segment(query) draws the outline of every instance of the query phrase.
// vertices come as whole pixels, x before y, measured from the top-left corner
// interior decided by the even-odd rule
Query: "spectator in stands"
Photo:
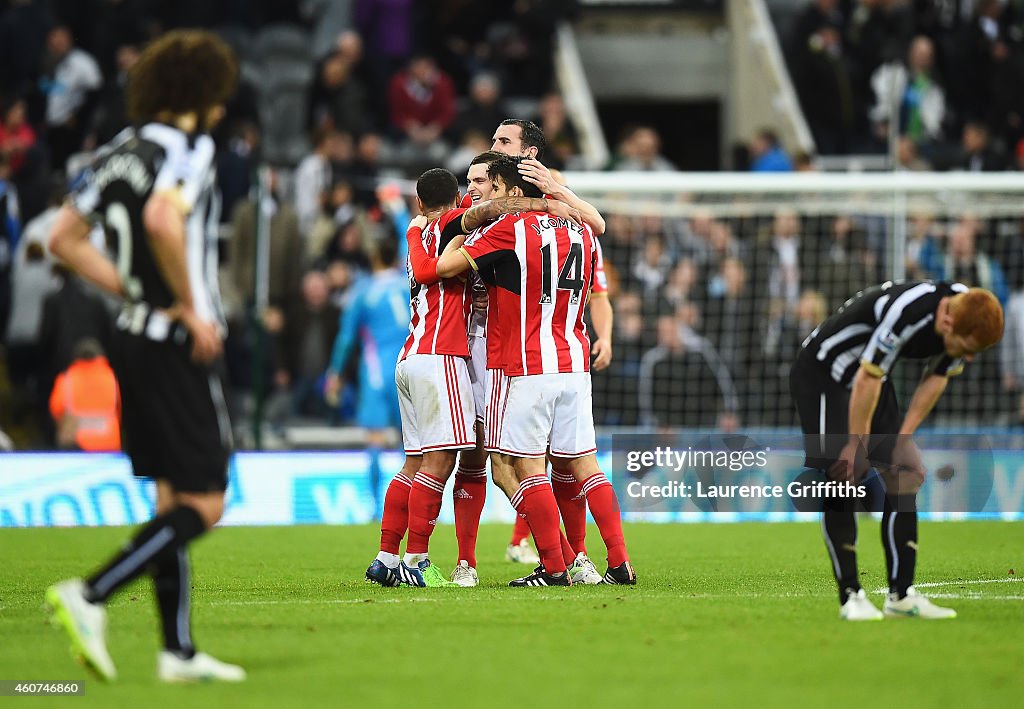
[[[451,138],[458,140],[468,131],[476,131],[489,136],[497,125],[509,116],[501,96],[501,86],[496,75],[489,72],[480,72],[470,80],[468,101],[458,114],[449,131]]]
[[[268,298],[270,307],[285,312],[300,292],[304,245],[295,211],[290,204],[280,199],[277,171],[270,172],[270,193],[264,196],[260,205],[251,197],[241,201],[234,210],[229,248],[229,263],[232,284],[244,301],[251,303],[254,296],[256,276],[257,223],[260,218],[269,220]]]
[[[366,87],[370,95],[370,105],[379,128],[386,126],[390,115],[388,87],[392,78],[405,64],[413,54],[415,47],[414,17],[415,5],[414,0],[355,0],[353,13],[354,25],[360,36],[365,50],[365,66],[370,77]]]
[[[888,139],[888,125],[893,116],[894,100],[898,106],[899,133],[910,141],[918,148],[925,148],[941,141],[943,137],[943,125],[946,118],[945,92],[935,73],[935,58],[934,45],[928,37],[920,36],[914,38],[907,53],[906,65],[892,62],[878,66],[871,78],[871,85],[874,92],[875,102],[870,112],[870,118],[875,128],[876,135],[884,142]]]
[[[70,155],[80,150],[88,125],[93,98],[102,85],[103,78],[95,59],[88,53],[74,46],[70,30],[65,26],[57,26],[50,31],[47,40],[47,79],[44,83],[47,98],[46,111],[47,141],[51,150],[51,163],[56,168],[62,168]]]
[[[91,337],[75,343],[72,364],[57,377],[49,401],[50,410],[57,432],[56,437],[58,448],[95,452],[120,450],[120,400],[117,380],[99,342]]]
[[[324,59],[319,67],[319,71],[314,84],[310,91],[307,113],[307,125],[309,129],[330,128],[355,134],[359,134],[371,127],[367,120],[368,106],[366,90],[352,72],[353,66],[352,61],[339,50]]]
[[[760,128],[750,143],[750,154],[752,159],[750,168],[751,172],[789,172],[793,170],[792,163],[788,155],[782,147],[776,133],[771,128]]]
[[[141,53],[139,47],[132,45],[123,45],[116,50],[116,76],[103,88],[91,119],[86,144],[91,149],[96,146],[103,145],[110,141],[119,132],[129,124],[126,110],[124,92],[129,72],[137,62]]]
[[[723,260],[711,282],[720,282],[722,286],[714,288],[706,305],[703,332],[714,346],[737,385],[740,402],[740,411],[748,421],[751,417],[751,387],[756,360],[754,356],[760,340],[760,324],[755,316],[754,295],[749,288],[746,269],[741,260],[731,257]]]
[[[572,123],[569,119],[562,95],[556,92],[550,92],[541,98],[537,116],[532,120],[543,130],[547,145],[545,156],[545,162],[548,166],[559,169],[565,169],[580,152],[579,138]]]
[[[572,4],[561,0],[518,0],[505,6],[502,21],[491,25],[487,34],[487,42],[493,53],[493,58],[506,84],[511,85],[514,79],[517,96],[539,97],[550,89],[554,72],[553,60],[554,34],[558,22],[572,13]]]
[[[398,73],[392,78],[389,88],[389,103],[391,126],[404,151],[406,160],[413,162],[440,162],[447,153],[447,148],[441,138],[443,134],[452,124],[455,118],[455,90],[451,79],[440,71],[433,59],[429,56],[419,55],[410,60],[405,70]]]
[[[657,311],[662,314],[676,312],[680,305],[697,300],[699,296],[698,280],[699,276],[697,265],[691,258],[680,258],[669,273],[667,280],[661,289]]]
[[[350,136],[328,127],[320,127],[313,134],[313,151],[299,162],[294,175],[295,210],[299,223],[299,230],[304,238],[308,238],[317,219],[323,211],[324,205],[323,200],[331,185],[333,177],[332,164],[352,157],[352,141]]]
[[[802,52],[793,68],[794,80],[807,121],[814,137],[819,153],[826,155],[847,154],[852,149],[856,130],[858,107],[856,103],[847,57],[844,53],[840,30],[832,24],[824,24],[810,36],[806,47]]]
[[[16,178],[24,166],[29,153],[36,145],[36,134],[27,120],[26,103],[21,97],[7,100],[3,104],[0,116],[0,153],[6,154],[12,178]]]
[[[990,143],[989,130],[985,124],[975,121],[966,123],[963,129],[961,147],[953,160],[951,167],[955,169],[977,172],[1002,171],[1007,167],[1005,159]]]
[[[259,164],[261,136],[258,125],[250,122],[242,122],[232,132],[225,145],[220,143],[217,155],[217,181],[221,196],[221,222],[226,222],[231,218],[238,203],[250,194],[250,181]]]
[[[656,307],[661,287],[664,283],[671,265],[671,259],[665,250],[663,238],[653,235],[646,238],[643,244],[643,249],[639,257],[635,262],[632,269],[632,277],[639,286],[647,306]]]
[[[907,238],[906,268],[907,272],[907,278],[911,280],[923,280],[929,278],[926,265],[922,260],[929,258],[928,254],[934,253],[942,239],[932,214],[925,212],[918,212],[910,216]]]
[[[306,242],[306,262],[325,264],[325,255],[330,243],[336,236],[341,227],[363,217],[363,208],[355,202],[355,194],[350,181],[340,176],[325,192],[322,202],[323,205]]]
[[[977,249],[977,240],[980,224],[977,218],[968,216],[961,219],[949,231],[945,253],[939,255],[939,259],[930,260],[931,269],[928,274],[932,279],[956,281],[969,286],[975,286],[989,289],[1003,303],[1007,302],[1009,294],[1004,273],[1000,265],[987,254]]]
[[[322,257],[322,262],[329,264],[340,262],[345,263],[355,282],[370,272],[370,261],[364,246],[364,236],[361,226],[367,220],[353,218],[341,224],[328,244]]]
[[[896,159],[898,167],[903,170],[915,172],[924,172],[932,170],[932,165],[918,154],[917,147],[913,141],[907,136],[899,136],[897,143],[897,152]]]
[[[459,139],[459,144],[452,153],[445,163],[445,167],[456,176],[464,176],[468,169],[473,158],[490,149],[492,142],[489,132],[485,133],[475,129],[471,129],[462,133]],[[548,162],[548,166],[555,167]]]
[[[801,150],[796,152],[793,157],[793,169],[797,172],[818,172],[815,156],[807,152]]]
[[[654,128],[646,125],[641,125],[634,127],[624,140],[621,152],[622,158],[614,169],[621,171],[676,171],[676,166],[660,153],[661,145],[660,137]]]
[[[672,316],[662,316],[657,319],[657,345],[642,356],[639,369],[638,394],[641,422],[665,430],[681,427],[711,427],[722,424],[721,428],[730,429],[735,427],[736,398],[732,382],[713,349],[703,338],[690,337],[680,326],[679,320]]]
[[[803,263],[801,248],[800,223],[797,213],[789,208],[781,208],[776,211],[771,228],[763,231],[758,235],[750,257],[753,284],[755,292],[767,295],[763,300],[769,307],[769,315],[780,316],[787,306],[792,306],[797,300],[804,280],[802,271],[807,265]]]
[[[796,301],[784,309],[780,317],[770,321],[764,334],[761,355],[763,364],[759,370],[761,397],[760,405],[763,425],[786,426],[796,423],[795,409],[789,391],[790,368],[803,341],[811,331],[827,317],[829,311],[824,296],[815,290],[804,290]]]
[[[994,103],[1002,98],[1000,94],[1008,91],[1011,95],[1019,91],[1019,77],[1015,83],[1013,56],[1013,45],[1004,15],[1004,11],[1007,4],[998,0],[980,0],[975,7],[975,13],[963,36],[961,52],[965,66],[963,72],[963,103],[962,110],[970,119],[987,121],[992,118]]]
[[[292,414],[326,418],[329,411],[322,398],[323,378],[329,363],[332,344],[336,339],[341,311],[330,302],[330,285],[326,275],[318,270],[306,272],[302,281],[302,297],[287,314],[282,335],[277,340],[277,372],[275,379],[279,385],[284,384],[290,385]]]
[[[864,85],[880,65],[887,62],[897,61],[902,55],[910,40],[913,26],[910,0],[860,0],[850,14],[845,33],[847,50],[852,63],[853,76],[862,79],[855,84],[855,91],[860,95],[867,96],[869,87]]]
[[[59,289],[48,295],[44,301],[39,343],[40,351],[44,353],[42,391],[51,391],[53,382],[58,373],[68,368],[74,360],[74,345],[84,338],[92,338],[98,341],[105,351],[109,348],[113,321],[107,304],[94,287],[85,282],[58,263],[53,269],[60,282]],[[52,439],[52,430],[47,437]]]
[[[823,27],[830,26],[841,30],[844,23],[844,17],[839,8],[839,0],[811,0],[797,17],[794,22],[792,35],[790,39],[788,52],[791,61],[798,60],[803,57],[812,38]]]
[[[11,95],[23,94],[31,89],[43,60],[47,34],[53,22],[49,3],[39,0],[18,0],[4,4],[4,9],[0,14],[0,94]]]
[[[1005,328],[1003,338],[1000,344],[1000,358],[1004,388],[1015,395],[1016,400],[1011,421],[1016,426],[1024,426],[1024,289],[1017,288],[1010,294],[1005,310]]]
[[[16,188],[10,180],[11,174],[10,161],[5,153],[0,152],[0,334],[6,331],[10,305],[11,289],[11,264],[20,236],[20,217],[18,196]]]
[[[852,294],[877,282],[879,278],[877,256],[868,246],[867,235],[849,215],[841,215],[832,220],[830,234],[817,246],[816,263],[812,268],[828,311],[834,311]]]
[[[375,190],[381,170],[381,165],[384,160],[385,148],[384,142],[378,133],[368,132],[359,137],[356,147],[355,158],[348,170],[353,181],[356,202],[367,209],[376,203]]]
[[[45,354],[40,347],[43,306],[46,298],[57,290],[60,284],[53,274],[53,260],[46,246],[58,210],[66,190],[62,179],[58,177],[51,188],[50,207],[28,223],[15,251],[12,266],[11,316],[6,331],[6,349],[8,377],[12,387],[27,404],[45,407],[45,391],[40,389],[40,383],[45,380]],[[38,408],[36,414],[45,414],[44,408]]]

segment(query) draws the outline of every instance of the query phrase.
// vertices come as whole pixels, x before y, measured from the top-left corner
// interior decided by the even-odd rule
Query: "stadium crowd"
[[[109,336],[111,304],[52,261],[44,245],[57,208],[96,148],[124,128],[124,79],[147,41],[170,27],[213,27],[237,50],[242,79],[217,134],[222,243],[222,289],[230,318],[226,362],[232,409],[245,422],[256,400],[266,400],[264,414],[276,427],[298,419],[345,423],[354,413],[353,387],[344,387],[337,407],[324,401],[324,376],[354,285],[371,273],[371,246],[383,238],[399,243],[412,206],[393,183],[440,164],[463,176],[473,156],[490,147],[493,130],[506,116],[530,117],[543,129],[549,145],[542,161],[554,169],[578,166],[579,141],[561,96],[552,90],[553,26],[576,10],[569,0],[522,0],[516,3],[392,0],[223,2],[139,0],[9,0],[0,17],[0,369],[0,423],[22,447],[51,447],[68,438],[48,409],[55,380],[79,361],[84,339],[99,359]],[[722,218],[710,213],[675,219],[609,213],[604,246],[616,319],[612,368],[595,376],[595,417],[601,426],[794,426],[786,385],[789,364],[803,337],[850,293],[883,277],[885,225],[870,217],[804,216],[782,208],[772,215]],[[1020,18],[995,0],[976,4],[972,15],[947,18],[936,3],[815,0],[795,24],[790,64],[822,153],[878,149],[890,114],[878,97],[901,87],[900,126],[907,167],[1002,169],[1024,165],[1023,129],[1019,112]],[[1024,318],[1020,222],[963,218],[952,223],[921,213],[911,220],[908,275],[959,280],[992,288],[1009,307],[1008,322]],[[1022,417],[1009,395],[1024,386],[1024,372],[1009,346],[1003,363],[985,358],[943,402],[940,413]],[[675,170],[661,149],[658,130],[638,122],[618,135],[608,170]],[[811,159],[788,156],[770,131],[762,131],[749,144],[751,170],[806,169]],[[269,224],[270,256],[265,280],[267,308],[257,313],[256,224]],[[343,364],[349,380],[356,374],[358,356]],[[256,190],[261,165],[268,165],[265,190]],[[888,60],[907,56],[905,68]]]

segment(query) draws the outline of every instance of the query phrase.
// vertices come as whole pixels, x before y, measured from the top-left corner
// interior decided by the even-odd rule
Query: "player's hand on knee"
[[[827,473],[830,478],[838,482],[852,482],[858,478],[859,468],[866,468],[860,440],[851,437],[850,441],[844,446],[835,462],[829,468]]]

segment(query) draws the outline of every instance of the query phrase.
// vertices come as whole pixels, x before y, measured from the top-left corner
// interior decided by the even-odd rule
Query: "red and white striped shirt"
[[[410,333],[399,356],[399,361],[411,354],[438,354],[468,357],[467,321],[471,307],[471,294],[460,278],[449,278],[430,285],[419,284],[413,275],[411,263],[407,261],[407,271],[409,275],[411,299]],[[439,256],[442,237],[446,227],[459,219],[466,210],[459,208],[447,212],[423,229],[421,239],[428,256],[432,258]]]
[[[490,303],[488,338],[497,337],[501,366],[507,376],[589,371],[590,343],[584,319],[585,307],[593,276],[596,253],[595,239],[589,226],[578,226],[565,219],[553,218],[542,211],[507,215],[470,235],[461,249],[476,270],[489,269],[495,285],[496,299]]]

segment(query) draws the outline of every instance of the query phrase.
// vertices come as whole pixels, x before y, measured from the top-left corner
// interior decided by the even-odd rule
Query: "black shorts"
[[[227,470],[231,447],[231,428],[219,375],[212,369],[192,363],[188,347],[170,342],[157,342],[116,329],[113,338],[111,360],[120,388],[122,404],[122,445],[131,460],[135,475],[168,481],[176,491],[189,492],[225,491],[227,484]]]
[[[803,434],[807,467],[825,470],[837,459],[849,436],[849,412],[850,390],[835,381],[805,350],[801,350],[790,372],[790,392],[797,408]],[[893,384],[887,379],[883,383],[872,421],[867,456],[872,465],[891,465],[893,452],[902,421],[902,417]]]

